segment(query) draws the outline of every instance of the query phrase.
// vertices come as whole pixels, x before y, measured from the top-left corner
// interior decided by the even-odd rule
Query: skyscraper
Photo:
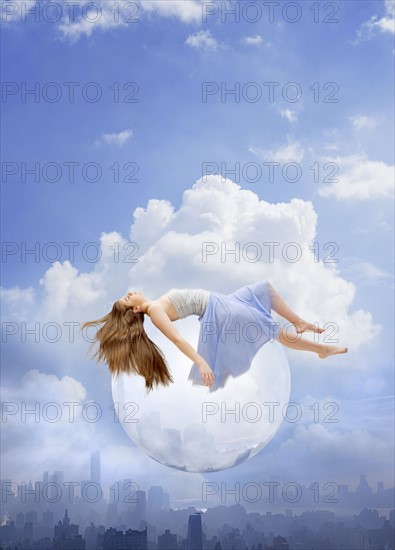
[[[101,483],[101,473],[100,454],[100,450],[96,450],[91,453],[90,462],[90,479],[91,481],[97,483],[100,487]]]
[[[140,526],[140,522],[146,520],[146,495],[145,491],[139,490],[136,492],[136,496],[137,502],[135,503],[134,514],[135,522]]]
[[[161,511],[163,507],[163,488],[160,486],[151,486],[148,492],[148,510],[151,517],[153,517]]]
[[[187,550],[202,550],[202,534],[201,511],[189,516],[188,526],[187,541]]]
[[[356,488],[355,494],[359,496],[358,497],[363,499],[364,498],[370,497],[372,494],[372,490],[368,483],[366,479],[366,475],[360,473],[360,477],[359,484]]]

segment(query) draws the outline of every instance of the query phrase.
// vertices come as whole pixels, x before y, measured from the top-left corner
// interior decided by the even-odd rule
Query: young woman
[[[290,348],[314,352],[321,358],[336,354],[346,353],[348,348],[315,343],[299,336],[305,331],[321,333],[325,330],[300,318],[283,300],[269,281],[261,281],[244,287],[228,295],[201,289],[172,289],[153,301],[140,292],[129,292],[113,304],[112,310],[100,319],[83,323],[81,329],[103,323],[95,336],[94,342],[99,342],[99,348],[94,355],[98,361],[104,360],[115,377],[122,372],[139,374],[145,378],[145,386],[149,392],[156,385],[167,385],[173,381],[163,353],[144,331],[144,319],[147,314],[154,325],[188,357],[194,362],[188,378],[194,382],[210,386],[210,392],[224,385],[229,374],[237,376],[249,368],[252,360],[259,348],[270,340],[275,340]],[[197,351],[180,335],[173,322],[189,315],[198,315],[200,330]],[[295,327],[296,333],[290,336],[271,316],[271,308]]]

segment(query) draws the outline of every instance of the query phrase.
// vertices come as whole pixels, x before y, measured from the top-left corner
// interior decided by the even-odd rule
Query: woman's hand
[[[202,378],[204,385],[206,385],[211,386],[214,382],[214,377],[212,369],[209,366],[206,361],[203,360],[197,365],[202,376]]]

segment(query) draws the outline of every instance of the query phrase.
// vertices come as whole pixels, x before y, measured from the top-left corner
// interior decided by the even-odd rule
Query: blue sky
[[[2,98],[2,164],[58,163],[62,168],[59,182],[21,180],[19,173],[2,180],[2,241],[17,243],[18,251],[3,262],[4,318],[8,320],[60,319],[99,315],[117,296],[137,284],[153,296],[175,286],[215,286],[218,291],[230,292],[258,276],[270,277],[291,304],[315,316],[321,304],[326,315],[344,322],[343,337],[355,354],[335,361],[339,379],[320,369],[317,375],[308,361],[309,388],[304,375],[304,359],[291,354],[295,398],[303,400],[307,394],[323,399],[327,391],[340,400],[385,399],[392,393],[393,271],[393,117],[394,3],[389,1],[338,2],[337,23],[313,22],[309,2],[300,2],[302,20],[290,24],[277,11],[271,24],[264,15],[258,22],[222,20],[219,13],[202,22],[200,2],[192,0],[140,3],[138,23],[114,26],[104,3],[100,24],[82,24],[79,10],[75,22],[52,23],[20,20],[21,2],[2,1],[3,15],[12,3],[17,13],[2,27],[2,82],[16,83],[16,93]],[[338,243],[336,274],[321,262],[309,267],[291,264],[237,265],[228,279],[229,265],[205,265],[181,247],[214,228],[224,240],[294,240],[306,247],[313,241]],[[16,383],[32,367],[44,374],[68,375],[86,388],[87,396],[108,394],[108,377],[103,373],[100,383],[61,360],[53,362],[52,351],[11,341],[4,352],[10,366],[2,372],[4,384]],[[134,271],[121,266],[83,261],[81,250],[87,242],[96,241],[115,234],[127,240],[138,234],[141,260]],[[202,175],[202,164],[210,162],[229,167],[258,163],[263,175],[257,182],[231,177],[226,185],[213,179],[192,189]],[[260,102],[222,100],[219,94],[202,101],[203,82],[225,83],[228,88],[249,83],[263,91]],[[22,242],[31,247],[33,243],[60,242],[62,253],[61,263],[54,267],[44,259],[21,261]],[[20,100],[24,81],[29,88],[37,81],[41,92],[49,82],[55,82],[63,94],[59,102]],[[278,169],[273,182],[268,181],[263,162],[297,162],[303,173],[298,182],[285,181]],[[98,183],[84,181],[77,167],[75,181],[68,181],[66,163],[97,163],[104,173]],[[136,183],[114,182],[110,166],[134,162],[139,166]],[[138,83],[137,103],[114,102],[110,86]],[[82,99],[80,89],[93,81],[104,95],[94,104]],[[241,207],[241,190],[248,190],[272,209],[260,214],[252,201]],[[297,102],[286,101],[279,91],[290,82],[297,82],[303,97]],[[323,183],[325,162],[339,165],[338,184]],[[324,103],[326,83],[335,83],[337,103]],[[75,103],[68,102],[66,82],[77,82]],[[267,82],[280,82],[272,103],[267,100]],[[69,264],[65,242],[77,242],[75,259]],[[188,237],[170,244],[165,238],[167,229]],[[387,484],[392,483],[390,461],[380,467]],[[344,290],[350,300],[341,312],[335,307]],[[249,229],[238,223],[246,211],[254,221]],[[309,87],[318,82],[321,100],[314,102]],[[317,162],[321,169],[319,180],[314,182],[311,167]],[[371,463],[368,452],[359,468],[369,470]],[[74,346],[73,365],[85,348]],[[152,481],[164,473],[155,465]],[[219,224],[204,225],[211,215]],[[371,477],[379,476],[378,468],[371,466]],[[83,358],[88,373],[93,367]]]

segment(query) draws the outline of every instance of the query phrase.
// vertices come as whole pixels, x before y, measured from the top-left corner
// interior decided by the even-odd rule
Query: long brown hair
[[[145,386],[148,392],[152,390],[155,384],[167,386],[174,381],[169,371],[164,354],[155,343],[151,341],[144,329],[144,312],[133,312],[132,308],[115,301],[112,310],[100,319],[85,322],[81,324],[81,329],[103,323],[102,327],[98,330],[92,343],[92,345],[99,341],[99,347],[93,356],[97,358],[97,362],[102,361],[106,362],[115,379],[120,373],[135,373],[145,377]]]

